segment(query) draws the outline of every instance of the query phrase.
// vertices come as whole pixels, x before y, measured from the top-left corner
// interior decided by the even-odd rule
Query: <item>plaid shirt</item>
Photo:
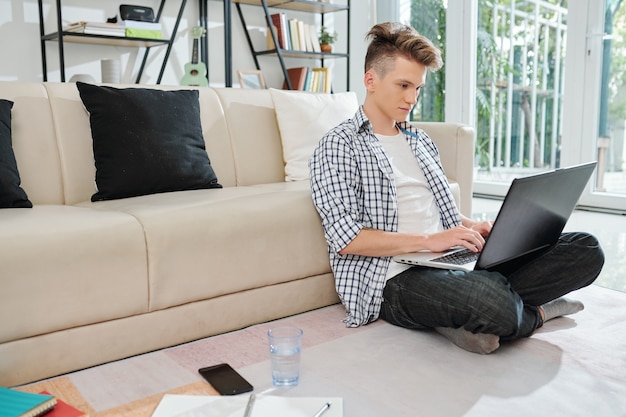
[[[379,316],[386,274],[391,261],[391,257],[370,257],[355,255],[341,255],[337,253],[347,246],[363,228],[395,232],[398,228],[398,220],[395,181],[391,165],[365,114],[360,108],[352,119],[348,119],[327,133],[321,140],[310,161],[310,182],[314,203],[321,218],[329,248],[330,260],[336,283],[336,289],[347,311],[346,324],[350,327],[356,327],[376,320]],[[437,148],[427,135],[407,122],[400,122],[397,126],[404,131],[411,147],[418,159],[418,148],[422,151],[422,159],[427,158],[430,170],[445,180],[439,182],[447,188],[448,184],[441,166]],[[455,217],[458,222],[458,212],[454,206]]]

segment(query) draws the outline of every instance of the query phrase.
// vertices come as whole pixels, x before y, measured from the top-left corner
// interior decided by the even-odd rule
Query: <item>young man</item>
[[[529,336],[548,319],[581,311],[583,304],[561,296],[592,283],[602,268],[604,257],[598,242],[593,236],[583,233],[564,233],[558,242],[546,252],[526,263],[510,264],[499,272],[479,271],[465,272],[410,266],[393,262],[391,256],[424,250],[439,252],[458,245],[480,252],[491,229],[490,222],[477,222],[460,214],[454,202],[434,144],[424,132],[410,125],[406,120],[426,80],[427,70],[438,70],[442,64],[440,51],[411,27],[393,23],[375,25],[367,35],[371,41],[366,55],[364,83],[368,93],[364,103],[354,116],[330,131],[323,137],[310,162],[312,192],[315,205],[322,219],[338,293],[347,311],[346,324],[353,327],[366,324],[380,317],[393,324],[413,329],[435,329],[461,348],[483,354],[496,350],[501,342]]]

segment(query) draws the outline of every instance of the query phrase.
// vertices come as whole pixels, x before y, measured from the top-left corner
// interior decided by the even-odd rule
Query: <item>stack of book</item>
[[[292,90],[297,90],[321,93],[331,93],[331,80],[329,68],[319,67],[316,68],[302,67],[288,69],[287,74],[289,78]],[[283,89],[288,89],[287,81],[284,81],[283,85]]]
[[[87,417],[85,413],[45,391],[38,394],[0,387],[0,416],[15,417],[37,417],[45,415],[47,417]]]
[[[295,18],[287,19],[285,13],[276,13],[271,15],[272,24],[274,27],[280,49],[310,52],[321,52],[315,25],[305,23]],[[268,49],[276,49],[270,32],[268,30]]]
[[[73,23],[64,28],[64,32],[69,32],[85,34],[122,37],[126,37],[152,39],[162,39],[162,28],[160,23],[152,22],[145,22],[129,20],[125,20],[120,23],[94,22],[81,21]]]
[[[101,22],[93,22],[79,21],[71,24],[64,28],[64,32],[71,32],[85,34],[109,36],[126,37],[125,28],[124,24]]]

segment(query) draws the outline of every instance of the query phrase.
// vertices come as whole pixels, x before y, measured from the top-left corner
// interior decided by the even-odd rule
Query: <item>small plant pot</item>
[[[332,45],[328,44],[320,44],[321,51],[325,53],[331,53],[332,51]]]

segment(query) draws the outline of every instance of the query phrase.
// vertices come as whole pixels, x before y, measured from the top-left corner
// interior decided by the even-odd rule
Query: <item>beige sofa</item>
[[[0,82],[0,97],[15,102],[12,113],[13,145],[24,190],[35,206],[31,209],[0,209],[0,385],[13,386],[337,303],[323,232],[312,203],[307,181],[285,182],[280,133],[270,93],[266,90],[200,88],[201,122],[207,150],[222,189],[173,192],[92,203],[95,170],[89,119],[74,84]],[[456,124],[428,123],[420,125],[436,140],[462,212],[471,214],[473,130]],[[151,86],[160,89],[177,89],[181,87]]]

